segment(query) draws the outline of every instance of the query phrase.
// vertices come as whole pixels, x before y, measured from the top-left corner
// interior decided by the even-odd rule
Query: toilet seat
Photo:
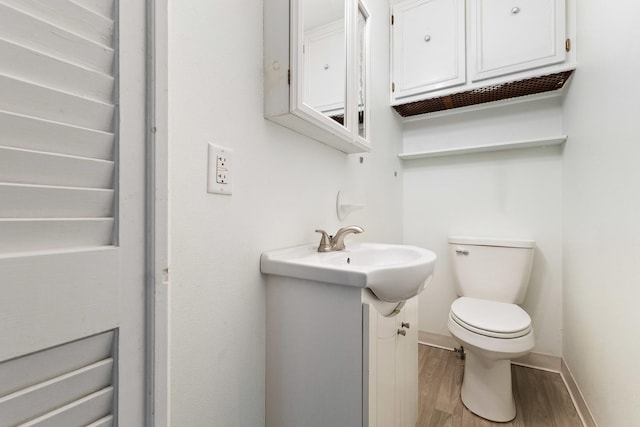
[[[472,332],[490,337],[507,339],[521,337],[526,335],[532,331],[531,319],[527,313],[517,305],[500,302],[467,297],[459,297],[451,306],[450,316],[458,325]]]

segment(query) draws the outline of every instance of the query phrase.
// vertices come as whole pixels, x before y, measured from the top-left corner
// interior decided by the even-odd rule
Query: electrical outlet
[[[216,158],[216,182],[219,184],[228,184],[229,178],[228,162],[228,158],[226,154],[218,154]]]
[[[228,195],[232,195],[231,186],[231,182],[232,150],[210,143],[208,145],[208,187],[207,191],[210,193]]]

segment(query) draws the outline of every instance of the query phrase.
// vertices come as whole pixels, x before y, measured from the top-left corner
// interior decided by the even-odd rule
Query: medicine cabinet
[[[346,153],[370,151],[369,70],[369,13],[363,2],[358,0],[264,0],[264,114],[266,118]]]

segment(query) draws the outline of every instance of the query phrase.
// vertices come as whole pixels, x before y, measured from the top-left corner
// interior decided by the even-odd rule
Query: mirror
[[[346,26],[345,5],[345,0],[303,0],[303,21],[304,35],[303,48],[304,88],[303,103],[345,127],[345,115],[347,80],[347,57],[345,31]]]
[[[356,36],[356,54],[357,80],[357,106],[358,114],[357,118],[358,124],[358,136],[366,140],[368,139],[368,113],[367,109],[368,85],[368,78],[369,74],[368,69],[368,25],[369,14],[364,5],[359,0],[358,5]]]
[[[346,153],[365,152],[371,150],[370,116],[369,37],[370,16],[362,0],[264,0],[264,116],[268,119]]]

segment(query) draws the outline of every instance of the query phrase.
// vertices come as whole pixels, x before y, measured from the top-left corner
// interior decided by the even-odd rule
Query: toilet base
[[[490,360],[479,357],[471,351],[467,350],[461,394],[462,403],[472,412],[486,419],[497,422],[507,422],[515,419],[516,409],[512,389],[510,360]]]

